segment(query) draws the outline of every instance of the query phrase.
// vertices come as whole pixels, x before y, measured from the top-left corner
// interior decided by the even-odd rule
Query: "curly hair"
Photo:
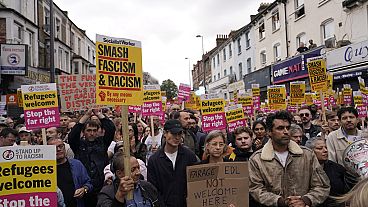
[[[266,121],[266,126],[268,131],[271,131],[273,126],[273,123],[275,119],[285,120],[289,122],[291,125],[293,118],[293,117],[291,113],[285,110],[280,110],[282,111],[277,111],[276,113],[272,113],[267,116]]]

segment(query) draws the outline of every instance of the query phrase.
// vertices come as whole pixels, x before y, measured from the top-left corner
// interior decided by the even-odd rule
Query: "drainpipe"
[[[289,45],[288,38],[289,40],[288,35],[288,26],[287,15],[286,6],[287,0],[280,0],[281,4],[282,2],[284,6],[284,13],[285,23],[284,21],[285,25],[285,30],[286,36],[285,34],[286,42],[286,47],[287,59],[289,56]]]

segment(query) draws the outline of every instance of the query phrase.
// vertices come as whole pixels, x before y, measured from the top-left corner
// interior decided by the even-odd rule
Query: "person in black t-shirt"
[[[61,138],[52,138],[48,140],[48,145],[56,145],[57,173],[57,185],[62,192],[63,193],[64,201],[67,207],[85,207],[84,198],[88,193],[92,191],[92,186],[91,181],[86,169],[82,163],[78,160],[74,159],[67,159],[66,155],[65,144]]]

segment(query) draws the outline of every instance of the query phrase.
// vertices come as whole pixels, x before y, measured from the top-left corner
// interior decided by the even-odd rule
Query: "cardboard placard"
[[[305,81],[295,81],[290,83],[290,102],[292,105],[296,105],[296,104],[300,105],[305,102],[305,89],[306,91]]]
[[[142,105],[143,95],[143,83],[142,60],[141,42],[134,40],[110,37],[96,34],[96,103],[100,105]]]
[[[286,97],[286,89],[284,85],[272,85],[267,87],[268,99],[269,103],[268,104],[270,109],[273,110],[286,110],[287,106]]]
[[[187,188],[188,190],[187,205],[191,207],[210,207],[214,206],[219,207],[228,207],[231,203],[235,206],[249,207],[249,181],[248,162],[221,162],[223,163],[206,164],[191,166],[187,167]]]
[[[83,110],[87,108],[95,107],[96,103],[95,104],[96,98],[96,76],[92,74],[82,74],[78,75],[57,75],[58,81],[58,88],[60,97],[61,105],[61,111],[76,111]]]
[[[56,175],[57,171],[56,166],[56,150],[55,146],[39,145],[34,145],[30,146],[23,146],[1,147],[0,150],[0,163],[2,171],[2,176],[0,176],[0,206],[23,206],[27,207],[36,206],[57,206],[57,180]]]
[[[178,93],[178,100],[180,104],[183,101],[185,101],[189,99],[191,88],[190,86],[186,84],[180,83]]]
[[[252,88],[253,104],[253,110],[259,110],[260,108],[260,91],[259,84],[252,84],[252,86],[251,84]]]
[[[326,63],[324,59],[321,57],[315,57],[313,58],[309,58],[307,62],[307,65],[310,82],[311,87],[311,91],[316,92],[323,91],[323,92],[327,91],[328,87]]]
[[[56,127],[60,125],[60,115],[58,105],[57,91],[55,82],[50,84],[24,85],[21,86],[24,108],[24,112],[25,124],[27,129],[36,129],[52,127]]]

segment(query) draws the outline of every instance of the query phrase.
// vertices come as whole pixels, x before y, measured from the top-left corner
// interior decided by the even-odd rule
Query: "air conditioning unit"
[[[325,40],[324,44],[326,47],[327,48],[335,48],[336,38],[335,37],[331,37],[331,38]]]
[[[343,47],[351,44],[352,43],[348,40],[340,40],[338,41],[337,42],[337,48]]]

